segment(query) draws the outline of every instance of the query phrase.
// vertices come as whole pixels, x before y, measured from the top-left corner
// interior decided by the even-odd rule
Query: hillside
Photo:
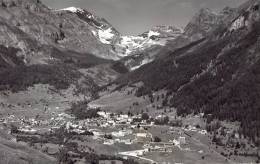
[[[1,137],[0,138],[0,163],[2,164],[6,163],[15,164],[19,163],[20,164],[44,164],[48,163],[52,164],[56,164],[58,163],[56,159],[47,155],[44,154],[25,145],[23,145],[19,143],[14,142],[14,138],[10,135],[6,134],[7,133],[2,130],[0,132]]]
[[[83,19],[82,16],[80,17],[75,13],[63,10],[56,11],[51,10],[39,1],[35,0],[21,1],[23,0],[17,0],[13,1],[1,1],[1,11],[0,9],[2,26],[6,26],[1,31],[2,38],[0,43],[22,49],[23,55],[25,56],[28,63],[33,63],[34,58],[38,57],[35,62],[44,62],[41,60],[47,60],[51,58],[51,52],[48,52],[48,48],[43,48],[47,46],[54,47],[61,49],[71,50],[83,54],[93,54],[100,57],[111,59],[115,58],[115,55],[112,51],[110,45],[106,45],[101,42],[93,35],[92,30],[94,28],[92,22]]]
[[[145,84],[135,93],[139,96],[150,93],[157,90],[166,89],[168,90],[166,101],[168,105],[176,107],[179,115],[185,115],[191,113],[204,113],[223,120],[237,121],[241,121],[241,129],[238,131],[259,143],[259,103],[260,97],[259,84],[259,59],[259,4],[254,1],[250,1],[243,5],[238,9],[236,18],[232,14],[229,18],[231,20],[221,24],[208,33],[207,38],[192,43],[187,46],[178,49],[165,57],[146,65],[135,71],[124,76],[118,80],[118,84],[122,85],[134,83],[141,81]]]

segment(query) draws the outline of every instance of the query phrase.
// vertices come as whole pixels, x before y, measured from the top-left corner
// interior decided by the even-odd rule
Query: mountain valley
[[[71,7],[60,9],[51,9],[38,0],[0,0],[0,163],[25,164],[52,163],[69,164],[73,163],[102,164],[127,164],[166,163],[171,164],[180,163],[197,164],[218,163],[259,163],[260,157],[260,23],[260,0],[249,0],[236,8],[226,7],[218,13],[206,8],[198,11],[183,29],[174,26],[158,25],[137,36],[127,36],[122,34],[105,19],[91,13],[86,9]]]

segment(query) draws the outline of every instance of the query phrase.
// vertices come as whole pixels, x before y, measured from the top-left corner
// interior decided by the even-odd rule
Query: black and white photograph
[[[0,164],[260,164],[260,0],[0,0]]]

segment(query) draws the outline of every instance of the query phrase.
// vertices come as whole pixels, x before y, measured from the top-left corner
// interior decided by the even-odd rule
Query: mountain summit
[[[209,9],[206,8],[206,9],[203,8],[196,14],[185,28],[184,30],[186,35],[192,38],[190,39],[195,41],[195,40],[203,38],[206,34],[220,23],[221,19],[219,14],[214,12]]]

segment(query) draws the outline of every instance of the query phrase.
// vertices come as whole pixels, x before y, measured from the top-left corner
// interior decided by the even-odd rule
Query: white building
[[[147,133],[137,133],[136,136],[139,137],[147,137]]]
[[[108,145],[113,145],[114,144],[114,140],[105,140],[103,144]]]
[[[117,137],[124,137],[124,136],[132,134],[132,130],[123,130],[116,132],[112,132],[111,135]]]
[[[29,126],[25,126],[25,127],[19,129],[19,131],[30,134],[36,134],[37,132],[38,131],[34,129]]]
[[[207,131],[206,130],[202,130],[198,132],[201,134],[204,135],[208,134],[207,133]]]
[[[186,138],[185,137],[181,137],[180,135],[179,139],[179,143],[182,144],[186,144]]]
[[[97,114],[102,117],[105,118],[110,118],[110,113],[108,113],[103,111],[99,111]]]

